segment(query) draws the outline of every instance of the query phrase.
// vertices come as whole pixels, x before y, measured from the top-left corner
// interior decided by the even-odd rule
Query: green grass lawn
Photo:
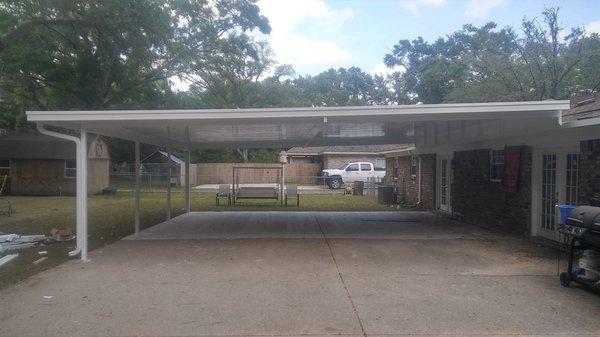
[[[22,234],[48,234],[53,227],[67,227],[75,229],[75,197],[29,197],[13,196],[9,198],[14,210],[12,217],[0,217],[0,232]],[[373,211],[392,210],[385,206],[377,204],[374,199],[362,196],[343,196],[341,190],[339,195],[301,195],[301,207],[295,206],[295,200],[290,201],[289,207],[280,206],[273,201],[250,200],[232,207],[214,205],[214,193],[192,193],[192,211],[241,211],[264,210],[301,211]],[[90,250],[104,246],[133,233],[134,211],[134,200],[131,192],[120,192],[115,196],[93,196],[89,198],[89,246]],[[0,268],[0,288],[13,284],[34,274],[62,263],[69,259],[67,252],[75,248],[75,241],[56,243],[19,250],[19,257]],[[166,205],[166,194],[162,192],[144,192],[141,197],[142,219],[142,229],[165,221]],[[173,216],[183,213],[183,194],[181,189],[175,189],[172,194],[172,212]],[[35,266],[32,262],[40,257],[38,251],[48,251],[48,260]]]

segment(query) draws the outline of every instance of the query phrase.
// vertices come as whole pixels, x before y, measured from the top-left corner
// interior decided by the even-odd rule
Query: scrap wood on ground
[[[70,229],[66,228],[53,228],[50,237],[46,237],[45,235],[30,235],[8,234],[0,235],[0,253],[29,248],[42,243],[47,243],[51,241],[70,241],[75,237]],[[4,265],[18,257],[19,254],[10,254],[0,257],[0,266]],[[39,264],[47,260],[48,256],[45,256],[33,261],[33,264]],[[38,255],[47,255],[47,251],[39,251]]]
[[[0,235],[0,252],[15,250],[19,249],[28,248],[33,246],[41,242],[46,241],[46,235],[28,235],[8,234],[5,235]]]
[[[0,267],[8,263],[16,258],[20,254],[9,254],[0,258]]]

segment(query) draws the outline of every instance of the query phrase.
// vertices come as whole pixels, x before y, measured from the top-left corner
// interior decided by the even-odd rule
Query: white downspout
[[[69,256],[75,256],[81,253],[83,245],[82,243],[85,237],[81,234],[86,231],[82,230],[85,221],[84,212],[83,198],[87,198],[87,195],[82,195],[82,171],[81,140],[77,137],[53,131],[46,129],[44,124],[40,123],[36,123],[37,130],[42,134],[71,141],[73,141],[76,145],[76,249],[69,252]],[[87,223],[85,223],[86,227]]]

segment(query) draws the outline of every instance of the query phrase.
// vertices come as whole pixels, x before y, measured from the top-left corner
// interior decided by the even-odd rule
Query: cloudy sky
[[[589,32],[600,32],[600,0],[396,0],[259,0],[259,5],[263,14],[269,18],[273,32],[267,37],[278,61],[282,63],[292,64],[298,74],[315,74],[333,67],[345,67],[355,65],[369,72],[385,72],[382,59],[399,39],[412,39],[420,36],[429,41],[459,29],[466,23],[481,25],[491,20],[502,26],[509,25],[518,26],[524,17],[540,17],[543,9],[550,6],[559,6],[561,23],[567,27],[583,27]]]

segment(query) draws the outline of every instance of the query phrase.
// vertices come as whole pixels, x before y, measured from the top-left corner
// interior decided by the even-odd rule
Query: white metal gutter
[[[49,122],[90,121],[120,121],[185,120],[221,120],[244,119],[284,119],[318,117],[361,117],[366,118],[399,116],[410,117],[419,117],[411,120],[431,119],[432,115],[445,116],[459,115],[464,116],[475,115],[502,118],[503,114],[507,116],[532,114],[540,116],[555,117],[560,118],[561,110],[569,110],[569,100],[553,101],[505,102],[481,103],[426,104],[416,105],[356,106],[332,107],[276,108],[228,109],[194,109],[148,110],[96,110],[42,111],[27,111],[28,120],[36,122],[43,121]]]

